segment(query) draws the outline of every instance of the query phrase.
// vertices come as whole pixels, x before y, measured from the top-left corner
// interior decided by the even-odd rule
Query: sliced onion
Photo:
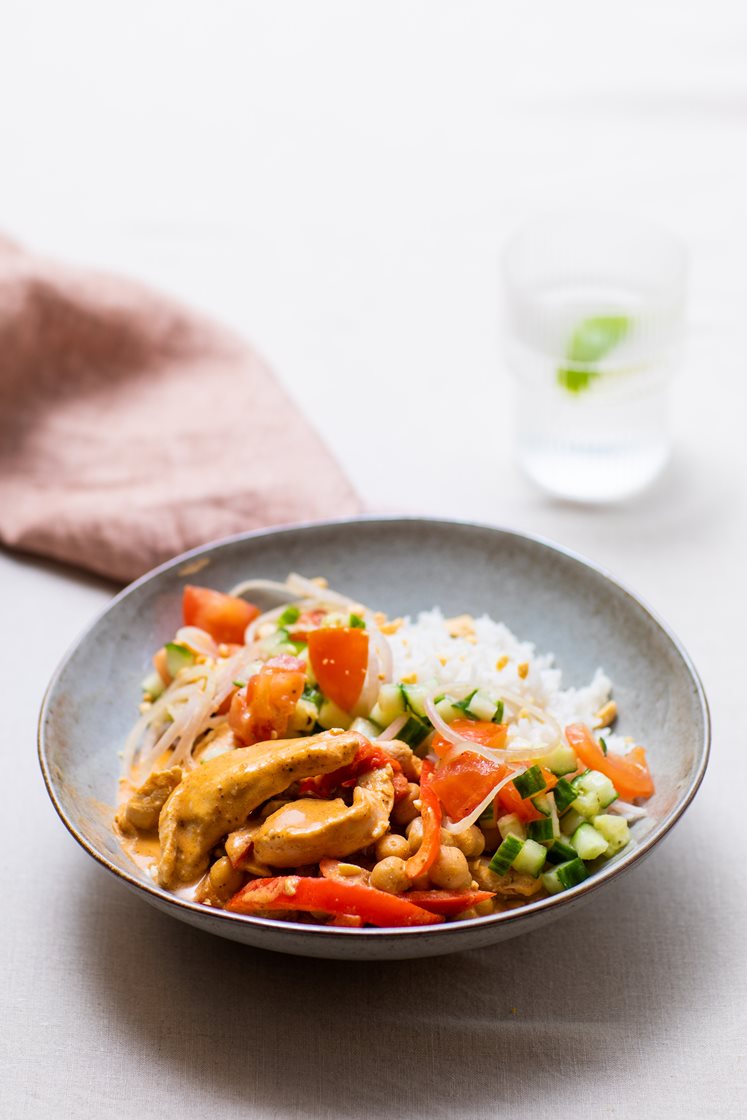
[[[408,716],[406,713],[399,716],[386,727],[381,733],[376,736],[376,741],[389,741],[395,739],[400,730],[404,727],[408,720]]]
[[[242,581],[233,587],[228,594],[234,597],[242,597],[247,594],[258,592],[288,595],[289,589],[287,584],[282,582],[265,579],[254,579]]]
[[[620,815],[631,824],[648,816],[646,810],[639,806],[618,799],[611,804],[607,811],[613,814]]]
[[[515,771],[511,771],[499,781],[495,785],[487,796],[480,803],[474,810],[465,817],[456,822],[446,818],[443,826],[448,832],[457,833],[462,831],[474,824],[492,801],[500,790],[504,786],[522,771],[518,769]]]
[[[368,717],[377,699],[381,683],[379,676],[380,671],[379,662],[373,643],[369,636],[368,651],[368,665],[361,692],[352,712],[353,716],[364,716]]]
[[[249,623],[245,631],[244,638],[245,645],[251,645],[255,640],[256,634],[259,628],[267,622],[276,620],[292,603],[286,602],[259,615]]]
[[[558,742],[563,742],[562,731],[559,724],[553,715],[537,705],[523,698],[520,694],[507,691],[500,687],[500,698],[520,710],[523,708],[527,713],[548,726],[553,732]],[[553,748],[549,745],[545,751]]]
[[[186,626],[179,629],[176,634],[176,641],[187,646],[195,652],[211,658],[218,658],[218,646],[210,634],[200,628],[192,626]]]

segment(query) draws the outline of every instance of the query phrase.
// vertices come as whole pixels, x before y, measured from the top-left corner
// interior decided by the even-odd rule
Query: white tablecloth
[[[0,678],[3,695],[1,1014],[0,1116],[88,1118],[453,1117],[745,1116],[746,967],[744,654],[746,530],[745,351],[747,8],[740,3],[633,0],[624,5],[545,0],[532,3],[134,3],[118,6],[73,0],[63,5],[6,3],[0,44],[0,224],[41,249],[144,277],[233,323],[262,348],[338,454],[371,508],[469,516],[543,533],[611,568],[658,609],[685,641],[705,677],[715,721],[713,760],[703,788],[683,822],[648,862],[576,915],[492,950],[412,964],[342,965],[272,956],[209,937],[149,909],[98,868],[68,837],[45,796],[34,752],[35,719],[45,683],[68,644],[113,592],[109,586],[49,564],[0,554]],[[498,251],[513,225],[539,208],[588,199],[626,208],[668,223],[688,241],[692,259],[689,350],[675,390],[676,456],[664,479],[642,499],[619,507],[589,510],[549,500],[524,481],[512,464],[510,392],[500,348]]]

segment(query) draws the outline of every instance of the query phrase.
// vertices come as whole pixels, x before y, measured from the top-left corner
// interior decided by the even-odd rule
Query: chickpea
[[[420,786],[409,781],[407,794],[395,804],[390,818],[396,823],[402,826],[406,825],[419,816],[419,809],[415,806],[414,802],[419,801],[420,795]]]
[[[423,834],[423,826],[422,817],[418,816],[408,824],[406,831],[406,835],[409,845],[409,852],[414,855],[422,844]]]
[[[383,860],[389,857],[397,857],[404,860],[411,854],[408,840],[404,837],[393,833],[389,833],[378,839],[375,849],[377,860]]]
[[[381,860],[376,864],[371,872],[370,885],[391,894],[399,894],[406,890],[411,884],[406,872],[405,861],[397,856],[390,856]]]
[[[466,920],[474,918],[478,916],[476,909],[474,908],[468,908],[461,912],[456,915],[456,920]]]
[[[488,899],[477,904],[474,908],[475,911],[478,916],[484,916],[494,913],[495,908],[493,899]]]
[[[485,847],[485,839],[480,829],[476,825],[472,825],[462,831],[450,834],[452,845],[458,847],[468,859],[473,859],[481,855]]]
[[[429,876],[433,885],[439,888],[451,890],[466,890],[471,887],[472,875],[465,856],[459,848],[453,847],[446,847],[441,849],[438,856],[429,871]]]
[[[223,856],[212,865],[209,872],[210,884],[219,893],[227,897],[237,891],[243,883],[242,871],[234,870],[228,857]]]

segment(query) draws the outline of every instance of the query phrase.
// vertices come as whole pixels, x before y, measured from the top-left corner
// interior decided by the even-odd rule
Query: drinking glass
[[[507,358],[516,383],[516,434],[519,460],[528,474],[551,493],[579,501],[596,502],[623,499],[645,488],[659,473],[669,457],[671,442],[668,421],[669,385],[681,351],[687,266],[684,246],[671,234],[634,218],[617,215],[580,213],[543,217],[520,230],[507,244],[503,257],[508,319]]]

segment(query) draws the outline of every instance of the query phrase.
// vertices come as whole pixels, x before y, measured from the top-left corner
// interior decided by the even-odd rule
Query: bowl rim
[[[73,838],[96,861],[134,890],[142,891],[161,907],[191,913],[200,919],[244,925],[291,936],[301,934],[307,939],[346,938],[383,939],[394,937],[440,938],[469,929],[488,928],[520,921],[546,913],[551,914],[587,896],[641,862],[682,817],[702,783],[710,755],[712,725],[708,701],[702,681],[690,655],[670,626],[636,593],[603,566],[546,537],[505,526],[468,519],[432,517],[426,515],[366,514],[357,516],[298,522],[242,532],[213,540],[179,554],[143,574],[120,590],[95,616],[71,644],[57,666],[45,690],[40,709],[37,728],[37,754],[46,789],[58,815]],[[671,643],[687,669],[697,697],[703,721],[703,737],[695,770],[674,806],[643,840],[575,887],[501,913],[463,920],[457,923],[442,923],[426,926],[360,928],[309,924],[240,914],[208,907],[165,891],[136,874],[123,871],[85,837],[69,817],[57,795],[46,752],[47,723],[58,682],[72,657],[102,620],[122,600],[159,575],[232,544],[308,530],[340,527],[363,523],[421,525],[482,530],[529,542],[561,555],[602,577],[641,610]]]

